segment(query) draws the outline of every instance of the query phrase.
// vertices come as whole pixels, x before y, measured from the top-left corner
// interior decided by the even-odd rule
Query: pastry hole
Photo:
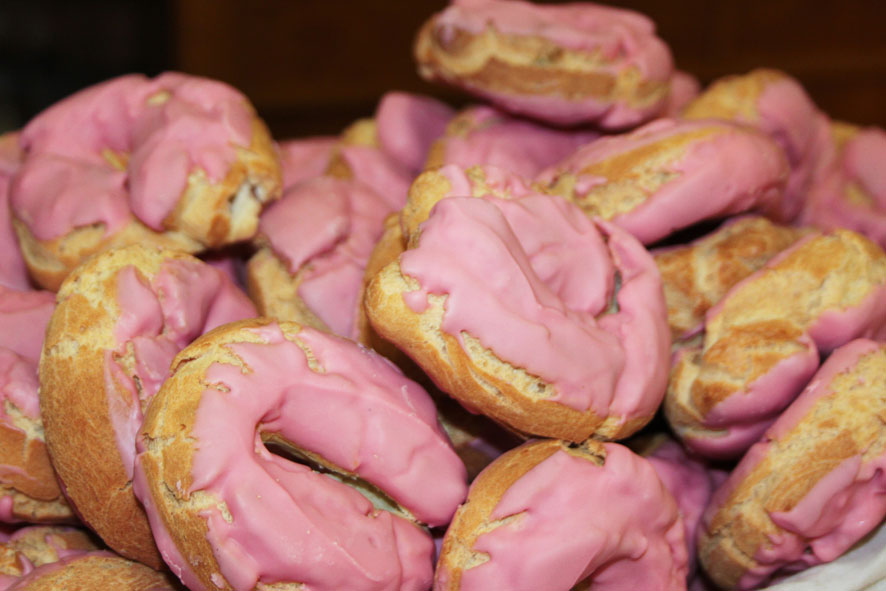
[[[338,467],[316,454],[299,449],[276,433],[261,433],[262,441],[268,452],[289,461],[305,466],[313,471],[324,475],[354,489],[370,501],[375,509],[391,512],[414,522],[416,519],[379,488],[351,473]]]

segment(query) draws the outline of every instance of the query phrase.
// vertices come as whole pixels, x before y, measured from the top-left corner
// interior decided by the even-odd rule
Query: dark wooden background
[[[354,118],[372,113],[379,96],[391,88],[434,94],[456,104],[467,101],[456,92],[426,84],[416,76],[410,49],[415,31],[427,16],[446,5],[444,0],[169,0],[144,2],[140,0],[3,0],[0,4],[0,132],[20,125],[43,107],[78,88],[123,72],[138,71],[154,74],[168,68],[223,79],[247,93],[278,138],[336,132]],[[756,0],[730,1],[680,0],[616,0],[611,3],[648,13],[658,24],[660,35],[671,45],[678,66],[697,75],[703,82],[760,66],[781,67],[801,80],[820,107],[837,119],[886,127],[886,2],[871,0]]]

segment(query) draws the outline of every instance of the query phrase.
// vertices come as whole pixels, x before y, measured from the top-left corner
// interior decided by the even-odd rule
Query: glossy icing
[[[18,144],[18,132],[11,132],[0,135],[0,285],[16,289],[29,289],[29,284],[27,272],[12,224],[9,206],[9,187],[11,178],[17,169],[22,159],[22,153]]]
[[[118,313],[113,336],[117,347],[105,351],[105,385],[107,393],[115,393],[122,389],[127,390],[130,396],[128,401],[121,395],[108,395],[108,407],[120,457],[127,474],[131,479],[134,462],[136,433],[141,426],[144,409],[159,389],[168,374],[171,361],[176,354],[198,336],[222,324],[257,316],[254,307],[242,291],[233,284],[224,273],[198,260],[170,260],[164,262],[158,272],[150,279],[139,273],[134,266],[123,267],[116,275]],[[134,359],[134,372],[130,374],[114,357],[125,353],[130,346]]]
[[[489,516],[489,521],[510,519],[478,537],[472,551],[488,554],[490,560],[462,572],[460,590],[521,589],[569,590],[577,583],[590,577],[593,590],[643,589],[648,591],[685,589],[687,573],[684,528],[673,499],[664,487],[650,464],[620,445],[605,443],[606,457],[603,467],[560,450],[532,468],[505,491]]]
[[[8,288],[0,285],[0,346],[13,351],[36,366],[40,357],[47,325],[55,307],[55,295],[49,292],[29,290],[23,291]]]
[[[334,136],[319,136],[307,138],[295,139],[280,142],[277,146],[281,161],[281,166],[284,190],[303,181],[323,175],[327,168],[338,138]]]
[[[490,28],[501,34],[520,37],[540,37],[557,46],[595,56],[592,73],[616,78],[629,71],[648,83],[666,84],[673,70],[672,56],[666,44],[656,36],[653,22],[643,15],[633,11],[585,2],[554,5],[538,5],[527,2],[499,0],[454,0],[446,10],[436,16],[433,35],[445,43],[462,30],[478,36]],[[664,99],[638,108],[628,100],[614,101],[609,96],[562,96],[556,89],[548,94],[510,94],[476,86],[475,91],[510,111],[529,114],[554,123],[567,124],[594,120],[605,127],[619,127],[638,124],[660,110]]]
[[[102,223],[108,234],[118,230],[134,216],[154,230],[163,230],[164,219],[173,211],[188,182],[189,175],[200,168],[212,182],[222,180],[236,157],[236,146],[248,147],[251,142],[253,112],[244,96],[226,84],[176,73],[166,73],[151,80],[141,75],[127,75],[84,89],[43,111],[22,130],[20,142],[26,159],[13,179],[10,202],[15,216],[25,223],[39,240],[49,240],[65,235],[73,228]]]
[[[419,281],[420,289],[404,294],[405,303],[420,313],[430,293],[447,295],[442,330],[462,341],[464,332],[474,337],[502,359],[554,385],[553,400],[577,410],[592,410],[599,418],[613,415],[625,420],[653,413],[663,395],[669,340],[660,279],[651,256],[635,239],[612,225],[592,222],[571,204],[555,196],[533,195],[514,199],[452,197],[439,202],[422,226],[418,245],[400,256],[401,273]],[[606,313],[613,297],[620,311]],[[620,275],[620,285],[616,294],[616,274]]]
[[[589,215],[597,215],[595,191],[627,185],[643,196],[627,207],[619,205],[607,218],[632,234],[645,244],[661,239],[676,230],[706,219],[721,217],[754,209],[766,211],[778,206],[790,169],[779,146],[762,133],[725,122],[660,119],[628,134],[606,137],[590,143],[562,162],[542,172],[537,180],[556,192],[555,184],[560,176],[572,176],[576,181],[569,197],[589,210]]]
[[[358,181],[323,177],[306,181],[288,190],[280,201],[271,205],[260,218],[259,230],[274,252],[285,261],[289,272],[294,275],[302,270],[298,294],[309,308],[336,334],[354,339],[359,337],[358,317],[364,270],[371,253],[384,228],[384,219],[391,210],[389,204],[368,186]]]
[[[882,128],[853,128],[842,145],[832,145],[834,153],[830,161],[822,165],[817,182],[811,189],[806,207],[801,217],[802,222],[828,229],[842,227],[853,229],[867,236],[882,246],[886,248],[886,173],[882,164],[886,154],[886,132]]]
[[[414,174],[422,170],[429,149],[434,140],[443,134],[449,121],[455,113],[451,107],[431,97],[403,92],[388,92],[381,99],[375,114],[379,144],[384,151]]]
[[[491,107],[482,105],[468,108],[458,114],[459,129],[453,129],[451,123],[449,132],[444,137],[439,139],[435,148],[439,148],[441,153],[434,160],[435,165],[453,164],[465,168],[476,165],[489,165],[506,169],[530,179],[534,177],[544,169],[571,155],[575,150],[599,137],[599,133],[585,130],[563,130],[546,127],[529,121],[511,117]]]
[[[252,371],[247,374],[234,365],[213,364],[206,372],[207,383],[222,383],[231,390],[224,392],[208,387],[202,394],[191,434],[199,443],[193,451],[191,490],[212,494],[225,504],[227,520],[218,509],[203,512],[220,573],[234,589],[252,589],[257,582],[296,581],[318,591],[344,589],[426,589],[431,581],[433,545],[430,536],[415,525],[391,513],[375,509],[359,492],[319,473],[269,452],[261,436],[275,434],[297,448],[317,455],[385,491],[420,520],[432,524],[446,523],[466,494],[465,470],[436,420],[435,406],[425,392],[381,357],[357,345],[305,327],[295,337],[324,371],[310,370],[303,348],[286,338],[275,324],[249,330],[261,337],[261,343],[236,343],[228,346]],[[202,589],[176,548],[170,546],[161,523],[158,545],[172,567],[192,589]],[[143,489],[142,474],[136,480],[136,491]]]
[[[751,589],[766,581],[779,569],[796,570],[836,559],[881,522],[886,513],[886,454],[847,457],[813,484],[801,500],[788,511],[768,512],[770,519],[781,530],[779,534],[770,536],[767,544],[759,548],[753,558],[758,564],[742,577],[738,588]],[[857,339],[839,348],[827,359],[801,394],[766,432],[765,436],[751,448],[727,480],[715,493],[704,517],[706,527],[739,485],[771,454],[779,453],[779,444],[826,399],[842,395],[832,385],[835,378],[843,374],[852,375],[863,358],[883,354],[883,345],[867,339]],[[821,437],[829,437],[830,433],[822,433]],[[867,380],[862,374],[858,380]]]

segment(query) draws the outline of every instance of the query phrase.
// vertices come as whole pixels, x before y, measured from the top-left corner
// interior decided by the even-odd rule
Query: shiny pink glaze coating
[[[538,5],[527,2],[504,0],[455,0],[448,8],[435,17],[437,34],[443,38],[454,35],[458,29],[478,35],[491,26],[501,34],[520,36],[538,36],[567,49],[599,55],[606,63],[597,64],[595,71],[615,77],[629,68],[635,68],[641,79],[665,83],[670,78],[673,68],[672,56],[666,44],[656,36],[654,23],[642,14],[628,10],[589,3],[572,3],[557,5]],[[657,114],[663,106],[663,101],[642,107],[590,97],[577,100],[555,95],[512,95],[471,87],[471,91],[481,95],[508,111],[525,114],[554,124],[572,124],[592,121],[603,127],[614,128],[638,124]]]
[[[703,131],[716,125],[714,133],[701,136],[689,144],[682,155],[660,171],[676,175],[661,186],[642,203],[630,211],[615,216],[611,221],[634,235],[646,245],[702,220],[726,216],[754,209],[766,211],[778,206],[790,170],[780,147],[765,135],[746,127],[720,122],[660,119],[628,134],[601,138],[589,144],[564,161],[541,173],[537,180],[549,184],[560,174],[567,171],[577,175],[576,191],[584,195],[594,187],[606,183],[607,179],[582,173],[584,169],[617,156],[658,143],[665,145],[674,136]]]
[[[820,172],[820,178],[810,192],[806,208],[801,218],[802,222],[827,229],[842,227],[856,230],[886,248],[886,164],[886,131],[878,128],[864,128],[849,140],[841,151],[835,155],[832,164],[824,166],[824,170]],[[850,197],[847,192],[854,184],[870,198],[862,202]]]
[[[598,138],[600,134],[588,130],[576,131],[558,130],[508,116],[487,105],[471,107],[468,113],[462,112],[459,117],[472,118],[475,128],[464,136],[452,135],[444,138],[445,152],[442,159],[444,164],[453,164],[465,168],[480,164],[496,166],[509,170],[528,178],[533,178],[544,169],[566,158],[580,147]]]
[[[494,589],[540,589],[566,591],[578,582],[591,577],[591,588],[597,591],[636,589],[647,591],[686,589],[687,559],[683,524],[674,501],[648,462],[618,444],[604,444],[607,453],[604,466],[558,451],[531,469],[506,491],[490,515],[490,521],[510,517],[514,520],[478,537],[472,549],[490,554],[489,562],[462,571],[460,591],[488,591]],[[445,580],[446,572],[436,575]]]
[[[449,121],[456,112],[446,104],[430,97],[402,92],[388,92],[382,97],[375,114],[378,138],[383,150],[396,161],[415,174],[422,170],[429,149],[434,140],[443,134]]]
[[[664,117],[678,117],[685,106],[700,93],[701,87],[699,80],[693,75],[687,72],[680,70],[675,70],[670,81],[670,90],[666,104],[661,114]]]
[[[598,417],[616,416],[625,421],[652,414],[662,398],[666,382],[669,339],[660,278],[651,256],[634,238],[610,224],[592,222],[575,206],[555,196],[533,195],[512,200],[454,197],[438,202],[422,226],[418,247],[407,250],[400,259],[402,273],[419,281],[420,289],[403,295],[408,305],[419,312],[429,294],[447,294],[442,330],[460,340],[466,331],[505,361],[551,383],[556,390],[552,399],[577,410],[592,409]],[[606,313],[613,295],[620,310]],[[620,287],[616,288],[616,275],[620,276]]]
[[[352,178],[366,184],[380,196],[388,205],[389,210],[399,210],[406,202],[408,191],[414,176],[412,172],[379,148],[359,145],[347,145],[340,147],[340,154],[352,172]]]
[[[806,327],[806,333],[797,340],[805,346],[804,350],[782,360],[769,371],[752,382],[744,389],[735,393],[718,403],[705,417],[704,424],[708,428],[722,429],[726,432],[721,436],[685,437],[683,442],[694,450],[708,457],[729,458],[741,453],[758,440],[779,415],[798,395],[818,368],[821,356],[854,339],[861,338],[886,339],[886,284],[873,289],[856,307],[825,310]],[[817,235],[811,235],[800,240],[768,261],[763,269],[747,277],[731,288],[720,302],[707,311],[706,323],[719,315],[731,294],[741,289],[745,283],[756,281],[758,274],[778,264]],[[684,350],[677,355],[689,353]]]
[[[18,133],[8,133],[0,136],[0,285],[16,289],[29,289],[29,283],[26,267],[20,251],[17,238],[12,225],[9,206],[9,187],[11,178],[17,169],[22,159],[22,153],[18,144]]]
[[[770,519],[786,532],[770,539],[769,548],[760,548],[754,558],[760,565],[742,576],[738,589],[751,589],[766,581],[779,569],[788,567],[792,570],[834,560],[881,522],[886,513],[886,455],[864,462],[858,455],[844,461],[814,485],[807,495],[790,511],[770,513]],[[836,350],[825,362],[804,391],[767,431],[764,437],[749,450],[727,480],[715,493],[703,517],[706,527],[735,489],[767,455],[777,441],[797,425],[821,398],[840,394],[831,389],[831,382],[839,374],[852,371],[859,359],[885,346],[866,339],[858,339]]]
[[[236,158],[236,146],[250,146],[252,135],[252,112],[244,96],[226,84],[176,73],[166,73],[152,80],[140,75],[127,75],[87,88],[46,109],[22,130],[21,143],[26,160],[16,174],[11,187],[11,204],[15,217],[24,222],[39,240],[50,240],[64,235],[74,228],[103,222],[106,232],[113,233],[135,216],[152,229],[163,230],[163,220],[171,213],[187,185],[189,174],[201,168],[211,181],[221,181]],[[102,153],[106,150],[129,156],[126,171],[113,167]],[[169,95],[168,100],[160,101],[156,97]]]
[[[381,357],[353,343],[304,327],[296,337],[309,348],[324,373],[309,370],[304,350],[284,337],[275,324],[254,330],[264,343],[228,345],[253,371],[244,375],[238,367],[218,364],[207,370],[207,382],[224,384],[231,390],[223,393],[212,388],[204,390],[191,434],[198,443],[194,452],[191,491],[204,491],[224,502],[232,518],[228,523],[217,509],[204,514],[221,573],[235,589],[252,589],[257,582],[296,581],[313,590],[427,589],[432,576],[433,543],[429,535],[411,523],[386,511],[376,511],[360,493],[304,466],[270,453],[262,442],[261,433],[276,433],[303,450],[312,452],[382,489],[419,519],[430,524],[446,524],[466,494],[466,472],[436,420],[435,406],[425,392]],[[169,546],[162,525],[152,518],[158,546],[169,564],[193,590],[201,589],[177,549]],[[136,492],[142,500],[146,497],[140,473],[136,479]]]
[[[280,155],[284,189],[288,188],[303,181],[323,175],[328,167],[333,150],[339,140],[336,136],[320,136],[307,138],[287,140],[276,144]]]
[[[713,469],[700,459],[689,455],[680,444],[672,440],[668,440],[656,447],[652,453],[644,457],[652,465],[663,484],[674,498],[685,527],[685,538],[687,546],[690,577],[694,573],[696,564],[696,537],[701,518],[714,490],[727,476],[728,472]]]
[[[365,266],[374,247],[384,228],[384,218],[392,211],[387,202],[368,186],[358,181],[322,177],[307,181],[288,190],[282,199],[268,207],[260,218],[259,231],[268,241],[273,251],[286,261],[289,272],[294,274],[303,266],[308,266],[298,287],[298,294],[311,310],[336,334],[354,339],[360,337],[357,322]]]
[[[49,292],[31,290],[21,291],[0,286],[0,347],[9,349],[36,365],[40,358],[47,325],[55,307],[55,295]]]
[[[106,391],[112,393],[124,384],[132,396],[129,401],[114,395],[108,397],[108,405],[118,449],[127,474],[131,478],[134,461],[136,435],[143,419],[143,409],[157,392],[168,374],[171,361],[176,354],[198,336],[222,324],[257,316],[253,303],[230,280],[224,273],[200,261],[167,260],[149,283],[140,277],[134,267],[126,267],[117,274],[117,303],[120,310],[115,329],[116,349],[106,351]],[[124,354],[127,344],[131,344],[135,359],[135,376],[141,385],[141,389],[136,388],[135,382],[114,360],[114,353]]]

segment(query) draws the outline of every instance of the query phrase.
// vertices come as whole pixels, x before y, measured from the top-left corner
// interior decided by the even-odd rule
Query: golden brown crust
[[[461,29],[447,30],[445,35],[440,33],[434,16],[420,28],[413,52],[419,65],[419,73],[426,79],[439,79],[489,93],[532,96],[557,96],[570,101],[578,101],[591,98],[604,102],[617,102],[640,108],[654,105],[664,100],[669,92],[669,83],[644,79],[635,66],[619,68],[615,77],[605,70],[608,62],[599,50],[587,52],[568,49],[540,36],[503,34],[490,24],[479,35]]]
[[[538,188],[544,192],[559,195],[576,204],[591,217],[598,216],[607,220],[632,211],[647,201],[662,187],[680,174],[674,165],[682,158],[691,145],[717,135],[726,135],[734,132],[733,128],[715,122],[703,127],[684,130],[662,139],[621,152],[577,170],[564,170],[555,175],[549,183]],[[585,191],[579,182],[580,177],[604,179]]]
[[[600,466],[604,464],[606,456],[605,448],[598,442],[588,441],[579,446],[573,446],[559,440],[538,440],[521,446],[502,455],[479,474],[472,484],[466,501],[457,511],[446,533],[437,567],[446,573],[446,586],[440,587],[439,591],[457,591],[460,587],[460,582],[463,571],[488,561],[489,555],[474,550],[473,546],[479,536],[496,528],[502,522],[491,519],[491,515],[506,491],[523,476],[540,463],[560,450]]]
[[[618,417],[599,418],[591,409],[583,412],[549,400],[554,388],[537,377],[500,359],[471,335],[450,335],[441,330],[445,296],[429,295],[429,308],[418,314],[404,302],[402,295],[417,288],[417,282],[401,273],[398,259],[394,260],[373,276],[366,289],[364,306],[371,325],[378,334],[404,352],[428,374],[436,385],[472,410],[486,415],[520,433],[559,438],[579,442],[592,435],[615,439],[627,436],[642,427],[651,417],[622,422]],[[420,235],[419,225],[428,217],[433,206],[450,192],[451,184],[438,170],[429,170],[418,176],[410,188],[407,202],[400,214],[400,225],[408,248],[416,246]],[[482,167],[473,167],[465,171],[472,184],[474,196],[492,194],[509,199],[509,194],[488,189]]]
[[[61,589],[68,591],[95,591],[101,589],[113,589],[117,591],[159,591],[181,589],[176,581],[167,573],[162,573],[132,561],[105,553],[91,553],[63,561],[64,565],[52,565],[34,572],[17,584],[16,589],[23,591],[57,591]]]
[[[195,260],[187,254],[135,246],[109,251],[89,260],[74,271],[63,284],[58,295],[58,303],[49,324],[40,365],[40,400],[47,444],[53,464],[71,500],[86,523],[100,535],[109,546],[122,555],[159,569],[163,565],[154,543],[143,508],[132,493],[131,482],[118,451],[109,400],[122,407],[131,407],[134,403],[128,388],[118,383],[114,392],[106,392],[106,356],[117,349],[114,332],[120,309],[117,300],[117,272],[132,265],[142,277],[151,277],[165,261],[172,259]],[[126,363],[125,357],[114,353],[114,358]]]
[[[134,218],[113,234],[106,233],[104,225],[100,223],[73,229],[63,236],[49,240],[39,240],[20,220],[12,220],[29,273],[39,286],[52,291],[58,290],[62,282],[75,267],[90,256],[111,249],[133,244],[148,245],[191,253],[249,238],[256,233],[261,205],[280,196],[282,183],[279,162],[268,132],[260,118],[253,119],[253,140],[250,148],[237,148],[238,159],[221,182],[212,185],[202,170],[192,173],[185,191],[174,209],[164,222],[167,230],[160,232],[154,231]]]
[[[190,173],[187,187],[174,209],[163,222],[168,231],[182,234],[199,243],[204,248],[214,248],[251,238],[257,232],[259,215],[264,204],[277,199],[282,195],[282,175],[278,157],[270,133],[262,120],[253,116],[252,125],[252,139],[250,147],[236,147],[237,158],[223,180],[213,183],[201,169]]]
[[[207,382],[206,371],[215,363],[231,364],[248,370],[243,361],[227,348],[230,343],[262,342],[262,337],[251,330],[274,322],[269,319],[253,319],[231,323],[208,332],[179,353],[172,363],[170,376],[147,409],[140,436],[145,449],[139,460],[157,518],[162,522],[182,556],[191,566],[193,572],[206,588],[230,589],[229,584],[220,585],[212,577],[219,570],[209,539],[206,519],[200,514],[203,509],[224,506],[213,494],[200,491],[191,493],[194,440],[191,435],[202,393],[205,389],[219,387]],[[287,339],[296,340],[301,327],[294,323],[280,322],[279,327]],[[174,488],[165,483],[176,483]]]
[[[861,357],[856,366],[837,375],[830,387],[832,393],[817,400],[800,422],[772,442],[767,452],[760,461],[731,492],[712,516],[708,527],[700,528],[699,553],[702,564],[714,581],[725,588],[732,588],[746,571],[760,566],[754,558],[760,551],[773,547],[771,540],[778,540],[786,532],[769,518],[772,513],[791,511],[807,495],[820,480],[846,460],[858,456],[865,462],[881,457],[886,451],[886,427],[881,419],[886,410],[886,351],[881,347]]]
[[[47,526],[31,526],[18,531],[13,539],[0,545],[4,550],[22,554],[35,567],[58,561],[61,557],[60,552],[69,551],[93,551],[101,548],[95,539],[85,531],[69,527]],[[0,573],[21,576],[22,572],[15,573],[0,567]]]
[[[16,519],[34,523],[76,522],[76,519],[61,492],[46,448],[41,420],[28,417],[19,411],[8,399],[5,414],[14,416],[14,426],[0,424],[0,465],[7,467],[0,486],[0,498],[11,497],[11,513]]]
[[[721,78],[712,83],[708,88],[685,107],[681,115],[685,119],[714,119],[737,120],[751,123],[760,120],[760,114],[757,109],[757,101],[768,85],[789,78],[787,74],[778,70],[764,68],[760,68],[743,75],[732,75]]]
[[[672,337],[676,339],[703,322],[705,313],[726,294],[731,287],[760,268],[775,255],[792,244],[810,230],[775,224],[764,217],[748,216],[723,225],[720,229],[691,244],[674,248],[665,249],[653,255],[661,273]]]
[[[294,274],[290,274],[285,260],[275,254],[269,246],[263,246],[248,261],[246,274],[247,290],[260,315],[286,321],[296,322],[328,333],[331,329],[310,309],[298,294],[298,290],[306,272],[310,269],[309,265],[303,266]]]
[[[195,253],[203,249],[199,244],[181,234],[169,232],[159,233],[153,231],[140,222],[133,220],[113,235],[105,235],[104,224],[99,224],[78,228],[61,237],[50,240],[38,240],[20,220],[12,219],[26,265],[31,276],[40,287],[53,291],[57,291],[68,274],[83,261],[97,253],[131,244],[140,244],[172,249],[190,253]]]
[[[877,287],[886,283],[886,256],[878,246],[860,234],[845,229],[828,234],[811,234],[740,285],[725,298],[715,314],[707,318],[703,344],[680,358],[672,369],[665,401],[665,411],[672,426],[679,432],[703,433],[704,416],[715,406],[733,394],[742,390],[781,361],[806,349],[807,331],[825,310],[843,310],[855,307]]]

